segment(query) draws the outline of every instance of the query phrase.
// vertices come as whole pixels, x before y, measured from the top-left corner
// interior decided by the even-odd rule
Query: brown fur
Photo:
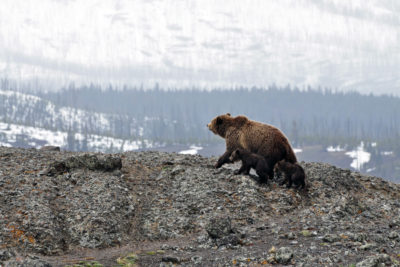
[[[299,187],[305,188],[305,174],[304,169],[297,163],[293,163],[287,162],[284,160],[280,160],[275,166],[276,168],[280,170],[285,174],[285,178],[281,185],[287,183],[287,187],[290,188],[293,182],[297,187]]]
[[[215,166],[217,168],[221,167],[224,163],[231,163],[229,158],[233,151],[237,149],[244,149],[262,156],[265,158],[269,166],[274,166],[276,162],[284,159],[289,162],[296,163],[297,161],[295,154],[286,136],[277,128],[273,126],[250,120],[244,116],[239,116],[233,117],[229,114],[217,116],[207,126],[213,133],[222,137],[226,140],[226,151],[219,159]],[[273,168],[271,168],[270,177],[273,177]]]
[[[267,183],[268,179],[268,175],[270,171],[273,166],[269,166],[267,162],[264,157],[254,153],[252,153],[246,150],[241,149],[237,149],[232,152],[230,158],[229,156],[230,161],[234,162],[240,160],[242,161],[242,165],[240,169],[236,171],[235,170],[235,174],[239,174],[243,173],[245,174],[249,174],[251,168],[255,169],[256,172],[260,179],[260,183]]]

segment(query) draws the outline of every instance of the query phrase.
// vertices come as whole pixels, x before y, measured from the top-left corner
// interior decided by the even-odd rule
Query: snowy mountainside
[[[63,131],[85,132],[103,134],[114,134],[115,123],[118,119],[123,120],[129,119],[121,115],[109,114],[94,112],[68,107],[63,107],[57,106],[48,100],[44,100],[39,97],[12,91],[6,91],[0,90],[0,100],[2,112],[0,114],[0,120],[30,126],[51,129],[55,129]],[[131,130],[128,134],[136,136],[140,136],[141,132],[137,127],[137,123],[134,119],[130,119]]]
[[[62,147],[66,149],[73,150],[108,151],[117,152],[151,147],[154,144],[143,138],[143,129],[134,118],[127,116],[94,112],[70,107],[60,107],[47,100],[32,95],[11,91],[0,90],[0,145],[5,146],[40,147],[44,145],[53,145]],[[143,121],[152,121],[149,117]]]
[[[208,87],[262,86],[273,83],[280,85],[292,84],[298,86],[327,87],[364,92],[399,94],[400,79],[398,73],[400,62],[399,38],[400,34],[400,6],[398,0],[356,0],[352,1],[340,0],[263,1],[259,0],[227,1],[178,1],[174,0],[156,1],[141,0],[135,1],[124,0],[104,1],[95,0],[81,1],[44,0],[40,1],[4,0],[0,12],[0,76],[21,81],[38,81],[43,84],[50,83],[49,89],[59,88],[72,81],[79,83],[124,84],[151,87],[157,82],[164,88],[173,87]]]
[[[91,134],[85,135],[81,133],[73,133],[71,138],[71,133],[60,131],[52,131],[47,129],[35,127],[0,122],[0,146],[9,147],[16,147],[39,148],[46,145],[57,146],[67,150],[106,152],[119,152],[137,150],[143,148],[151,148],[152,144],[146,140],[128,140],[106,136]]]

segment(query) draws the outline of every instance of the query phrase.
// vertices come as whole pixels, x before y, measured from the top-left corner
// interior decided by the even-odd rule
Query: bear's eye
[[[218,125],[222,124],[223,120],[222,119],[218,117],[216,121],[217,126]]]

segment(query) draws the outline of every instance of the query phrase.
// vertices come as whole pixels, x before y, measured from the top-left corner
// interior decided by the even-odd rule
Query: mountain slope
[[[0,147],[0,216],[5,219],[0,220],[0,264],[7,266],[19,261],[31,267],[33,261],[57,266],[95,260],[107,266],[130,262],[143,266],[159,266],[164,263],[200,266],[264,265],[269,264],[305,266],[343,265],[376,266],[367,262],[382,263],[378,266],[399,266],[398,253],[400,246],[400,186],[375,177],[367,176],[321,163],[302,163],[307,176],[307,192],[279,186],[280,178],[276,177],[266,185],[257,184],[255,176],[233,175],[233,170],[240,165],[227,165],[217,170],[212,166],[217,159],[155,152],[132,152],[117,154],[54,152]]]

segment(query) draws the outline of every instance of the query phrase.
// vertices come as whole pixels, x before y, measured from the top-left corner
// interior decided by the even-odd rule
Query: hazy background
[[[198,153],[205,156],[220,155],[224,150],[224,140],[210,133],[205,126],[214,116],[229,112],[233,115],[244,114],[250,118],[277,126],[288,136],[300,160],[325,162],[400,182],[400,2],[396,0],[292,0],[179,1],[67,0],[2,0],[0,11],[0,146],[37,147],[56,144],[66,150],[114,152],[152,149],[183,153]]]
[[[78,84],[94,82],[103,84],[147,86],[153,87],[157,82],[164,88],[170,87],[183,88],[194,86],[203,88],[248,86],[287,85],[323,87],[379,94],[386,93],[399,95],[400,79],[400,2],[396,0],[279,0],[274,1],[252,0],[217,1],[173,0],[158,1],[140,0],[133,1],[123,0],[104,1],[100,0],[2,0],[0,12],[0,76],[15,79],[19,82],[37,79],[43,89],[56,90],[73,80]]]

